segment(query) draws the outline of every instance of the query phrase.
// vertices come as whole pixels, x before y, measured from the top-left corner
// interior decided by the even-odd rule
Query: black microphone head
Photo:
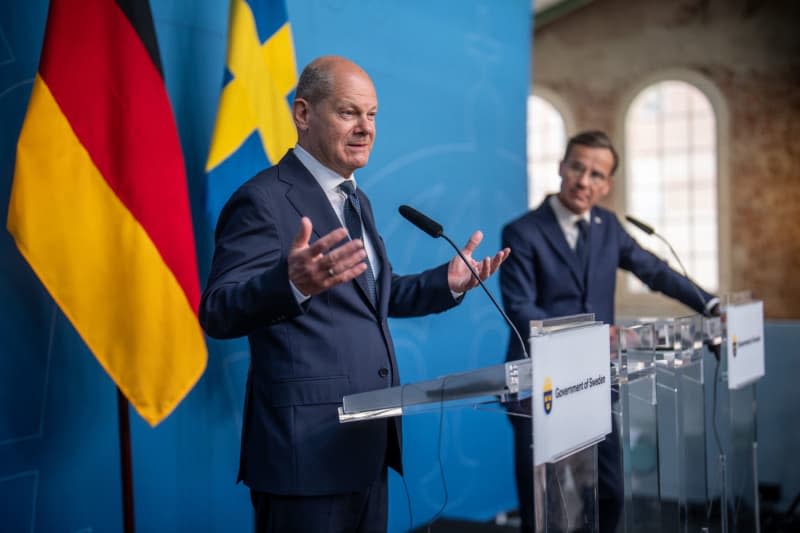
[[[401,215],[417,227],[432,237],[437,238],[443,234],[443,227],[438,223],[428,217],[415,209],[407,205],[401,205],[398,210]]]
[[[629,215],[625,215],[626,220],[644,232],[649,235],[653,235],[655,232],[654,228],[643,222]]]

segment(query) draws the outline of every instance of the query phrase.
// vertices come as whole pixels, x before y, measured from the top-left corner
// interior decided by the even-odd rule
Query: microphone
[[[433,220],[415,209],[407,205],[401,205],[398,210],[401,215],[418,228],[434,238],[442,237],[451,245],[474,277],[515,334],[522,348],[525,357],[530,358],[527,349],[521,335],[518,330],[490,293],[470,263],[464,256],[458,246],[444,233],[442,225]]]
[[[415,209],[406,205],[401,205],[398,210],[401,215],[417,227],[432,237],[437,238],[443,235],[443,226]]]
[[[703,307],[705,306],[706,302],[695,282],[688,276],[688,272],[671,244],[653,228],[647,224],[629,215],[625,215],[626,220],[647,234],[652,235],[658,238],[667,246],[674,257],[677,261],[685,278],[688,280]]]
[[[696,283],[688,276],[688,272],[674,249],[669,242],[649,225],[629,215],[625,215],[626,220],[647,234],[652,235],[656,237],[666,244],[670,251],[677,261],[681,269],[684,276],[689,282],[702,305],[705,307],[706,303]],[[718,361],[720,356],[720,346],[712,343],[709,339],[707,345]],[[709,316],[704,310],[704,315]]]
[[[652,235],[656,233],[654,229],[650,226],[643,222],[629,215],[625,215],[626,220],[647,234]],[[667,243],[668,247],[670,245]]]

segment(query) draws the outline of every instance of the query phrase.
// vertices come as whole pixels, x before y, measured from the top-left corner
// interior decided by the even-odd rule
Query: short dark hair
[[[295,98],[301,98],[311,103],[316,103],[324,99],[329,95],[333,93],[334,87],[334,78],[330,66],[334,57],[332,56],[323,56],[314,60],[303,69],[298,81],[295,92]]]
[[[613,165],[610,174],[613,176],[618,166],[619,157],[610,139],[606,133],[598,130],[590,130],[581,132],[570,138],[566,147],[563,159],[566,161],[574,144],[594,148],[604,148],[611,151],[613,158]]]

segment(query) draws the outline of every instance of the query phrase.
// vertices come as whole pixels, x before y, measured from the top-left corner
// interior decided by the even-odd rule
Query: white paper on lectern
[[[555,461],[564,456],[602,438],[611,431],[610,369],[609,330],[607,325],[568,329],[530,339],[533,378],[532,397],[532,410],[534,433],[534,465]],[[549,389],[551,401],[549,413],[545,406],[545,395]]]
[[[730,389],[737,389],[753,382],[762,377],[765,373],[763,331],[763,301],[758,301],[740,305],[729,305],[726,309],[728,381]]]

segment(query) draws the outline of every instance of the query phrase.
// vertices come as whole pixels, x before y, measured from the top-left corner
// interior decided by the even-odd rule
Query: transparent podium
[[[613,382],[617,387],[619,400],[613,404],[614,415],[620,428],[625,501],[620,529],[626,533],[660,531],[701,531],[712,522],[708,483],[705,369],[706,344],[720,345],[720,336],[710,341],[709,326],[699,314],[683,317],[644,321],[628,326],[617,326],[615,334],[615,352],[612,356],[615,372]]]
[[[708,490],[708,470],[706,416],[706,395],[704,369],[703,317],[699,315],[660,320],[655,323],[656,343],[656,395],[659,436],[658,441],[659,457],[661,516],[662,530],[667,531],[687,531],[709,526],[710,520]]]
[[[535,511],[535,532],[597,531],[597,444],[611,431],[609,345],[608,326],[595,321],[593,315],[577,315],[531,323],[530,359],[523,359],[425,381],[345,396],[338,411],[341,423],[356,423],[361,420],[407,415],[445,408],[473,407],[480,403],[505,403],[511,400],[531,399],[532,442],[534,501],[530,502]]]
[[[625,500],[621,531],[704,531],[708,532],[759,531],[756,402],[755,382],[764,374],[763,345],[763,304],[742,295],[723,298],[722,318],[697,315],[662,319],[615,328],[612,381],[620,399],[613,404],[613,414],[620,428]]]
[[[765,373],[763,333],[763,302],[751,299],[749,293],[739,293],[723,298],[721,327],[723,335],[713,394],[716,399],[716,411],[711,421],[713,437],[710,454],[715,460],[714,468],[709,472],[715,513],[719,520],[710,531],[733,532],[760,532],[759,514],[757,454],[756,383]]]
[[[624,506],[618,531],[625,533],[658,531],[661,527],[660,480],[658,445],[658,428],[655,363],[656,353],[655,325],[651,323],[616,327],[612,337],[612,386],[618,399],[612,403],[612,410],[619,432],[624,491]]]
[[[531,322],[531,336],[530,340],[533,378],[531,402],[533,441],[535,531],[551,532],[598,531],[598,467],[597,446],[611,430],[611,371],[609,363],[609,326],[594,321],[594,315],[577,315],[563,318]]]

